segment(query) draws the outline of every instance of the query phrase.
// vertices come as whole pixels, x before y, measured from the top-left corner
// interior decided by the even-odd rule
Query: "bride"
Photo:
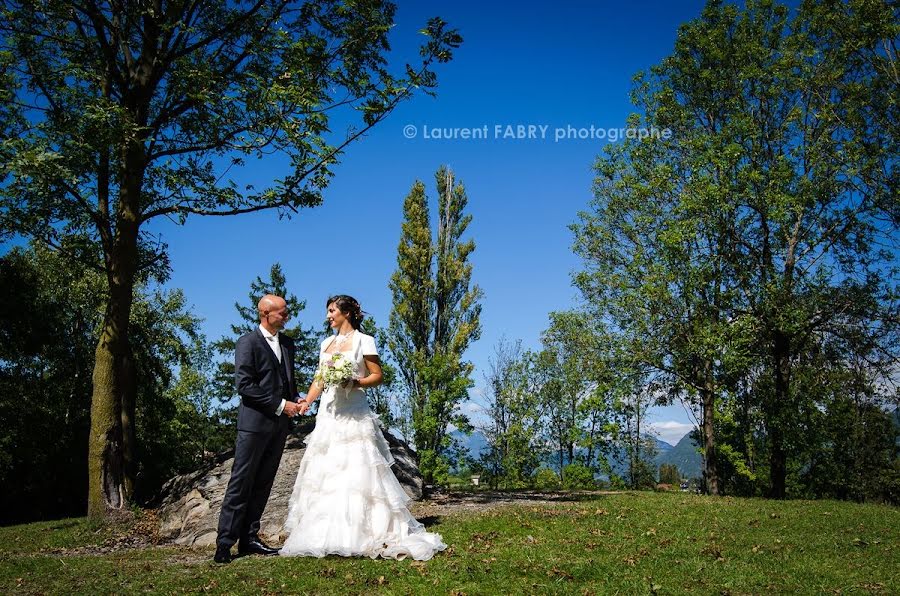
[[[393,460],[377,419],[368,406],[364,389],[382,383],[382,371],[373,337],[360,333],[359,328],[363,315],[357,300],[345,295],[337,295],[327,300],[327,318],[336,334],[323,341],[320,348],[319,369],[305,399],[300,401],[301,413],[306,412],[314,401],[320,398],[315,429],[306,439],[307,446],[288,506],[288,514],[284,529],[289,535],[280,551],[280,555],[323,557],[327,555],[382,557],[401,559],[408,556],[418,560],[427,560],[446,547],[439,534],[427,532],[405,507],[409,499],[390,469]],[[342,383],[334,382],[335,370],[340,376],[349,371]]]

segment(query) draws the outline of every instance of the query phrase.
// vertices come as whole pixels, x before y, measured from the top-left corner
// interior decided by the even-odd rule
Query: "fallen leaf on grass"
[[[547,572],[548,577],[558,577],[570,581],[574,579],[574,576],[567,572],[556,567],[553,568],[553,569]]]
[[[720,545],[714,544],[709,544],[700,550],[701,554],[708,555],[712,557],[721,562],[725,560],[722,553]]]
[[[366,579],[366,584],[373,585],[383,586],[389,583],[385,576],[382,575],[377,578]]]

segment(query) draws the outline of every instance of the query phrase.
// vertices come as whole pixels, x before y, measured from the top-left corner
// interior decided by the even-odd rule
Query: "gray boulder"
[[[215,543],[220,508],[230,475],[234,455],[233,450],[218,455],[215,460],[194,472],[174,477],[166,483],[155,501],[160,537],[183,546],[207,546]],[[303,439],[315,426],[311,421],[294,429],[288,440],[261,523],[261,534],[278,543],[286,537],[280,535],[286,517],[288,501],[292,492],[298,468],[305,451]],[[382,428],[395,460],[392,470],[408,495],[416,501],[422,498],[424,486],[423,478],[417,467],[414,451],[404,442]]]

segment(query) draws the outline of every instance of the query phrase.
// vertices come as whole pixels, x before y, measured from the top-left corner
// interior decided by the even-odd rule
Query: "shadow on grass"
[[[425,516],[417,518],[417,521],[423,524],[426,528],[430,528],[434,526],[438,526],[441,525],[441,517],[432,515],[430,516]]]

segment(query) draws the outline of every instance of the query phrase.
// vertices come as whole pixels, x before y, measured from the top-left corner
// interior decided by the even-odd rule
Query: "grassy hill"
[[[561,502],[533,502],[472,512],[458,510],[425,518],[432,531],[440,532],[452,549],[427,562],[327,558],[323,560],[245,557],[223,567],[211,563],[212,550],[157,546],[134,547],[134,527],[95,527],[83,518],[0,528],[0,594],[61,594],[206,592],[211,594],[258,593],[494,594],[501,593],[597,594],[742,594],[899,593],[900,508],[829,501],[774,501],[631,492],[609,494],[583,493],[570,495]]]

